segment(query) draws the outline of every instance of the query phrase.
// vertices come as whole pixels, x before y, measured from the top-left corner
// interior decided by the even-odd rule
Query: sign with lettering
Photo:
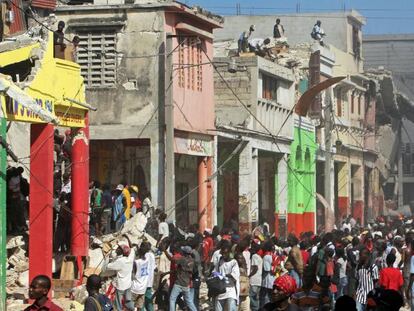
[[[175,142],[175,152],[177,153],[198,156],[213,156],[213,141],[211,137],[194,134],[187,134],[189,135],[179,136],[174,138]]]
[[[55,115],[59,120],[59,126],[70,127],[84,127],[85,121],[84,123],[85,110],[80,109],[72,106],[56,105],[53,100],[49,99],[35,98],[35,102],[44,109]],[[5,99],[3,103],[3,109],[6,113],[7,120],[12,121],[26,122],[35,123],[44,123],[35,113],[23,106],[15,100],[5,95]]]

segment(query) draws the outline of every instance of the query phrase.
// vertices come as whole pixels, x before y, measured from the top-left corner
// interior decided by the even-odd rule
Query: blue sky
[[[297,9],[298,4],[300,4],[300,12],[325,12],[343,10],[344,6],[347,10],[352,8],[359,10],[361,14],[365,16],[367,20],[367,24],[364,28],[364,33],[369,34],[385,34],[408,33],[414,33],[414,0],[186,0],[180,0],[189,5],[199,5],[213,12],[224,15],[236,15],[236,3],[240,4],[242,14],[251,14],[256,15],[286,13],[295,13]]]

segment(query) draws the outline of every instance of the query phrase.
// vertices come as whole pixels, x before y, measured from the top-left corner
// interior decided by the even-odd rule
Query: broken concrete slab
[[[104,255],[102,249],[98,248],[96,249],[89,249],[89,254],[88,252],[89,259],[88,268],[98,268],[102,269],[104,261]]]
[[[25,243],[23,239],[23,236],[17,236],[13,237],[8,240],[6,245],[6,249],[12,249],[18,247],[22,247],[26,244]]]
[[[19,274],[19,276],[17,280],[17,284],[22,287],[26,289],[29,287],[29,272],[28,270]]]

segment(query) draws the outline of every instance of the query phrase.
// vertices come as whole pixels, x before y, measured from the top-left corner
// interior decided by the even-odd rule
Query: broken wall
[[[64,20],[67,26],[66,36],[71,38],[78,33],[87,29],[98,29],[113,28],[116,33],[116,84],[112,87],[98,87],[86,89],[86,96],[89,104],[98,108],[98,111],[90,113],[91,139],[120,138],[133,138],[137,136],[146,121],[150,119],[158,105],[159,73],[160,73],[158,53],[163,53],[164,29],[164,14],[160,11],[153,10],[109,9],[92,10],[84,7],[76,6],[74,7],[60,7],[56,13],[59,20]],[[159,114],[155,114],[150,125],[156,126]],[[140,136],[145,137],[151,136],[151,127]]]
[[[258,75],[256,58],[234,58],[239,69],[234,73],[228,72],[228,65],[232,59],[225,57],[221,58],[214,58],[214,62],[219,72],[238,96],[240,100],[253,110],[256,104],[257,98],[256,92]],[[231,91],[222,80],[218,73],[215,71],[214,76],[215,104],[216,125],[240,126],[249,128],[252,120],[250,115],[237,99]]]

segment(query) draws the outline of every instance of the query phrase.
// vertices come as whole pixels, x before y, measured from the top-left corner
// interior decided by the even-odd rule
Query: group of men
[[[238,42],[238,53],[253,52],[257,54],[265,54],[269,49],[270,45],[272,41],[271,38],[267,38],[263,39],[259,38],[252,38],[253,33],[256,29],[256,25],[251,25],[248,30],[242,32],[239,37]],[[321,46],[325,46],[323,40],[325,33],[321,26],[322,22],[318,20],[313,27],[311,34],[311,38],[319,42]],[[285,35],[285,31],[284,27],[281,23],[281,21],[278,17],[275,24],[273,28],[273,39],[275,42],[281,40],[286,40]]]
[[[153,310],[156,304],[158,310],[175,310],[177,306],[183,310],[201,310],[200,289],[202,282],[206,283],[209,295],[209,310],[346,310],[398,310],[404,303],[413,307],[414,255],[414,234],[411,223],[398,220],[388,222],[382,218],[364,228],[360,228],[351,218],[344,219],[341,229],[317,235],[311,232],[301,233],[299,238],[290,233],[286,239],[270,235],[266,225],[258,227],[248,234],[224,228],[220,231],[218,226],[200,233],[195,225],[183,231],[166,221],[166,215],[159,212],[159,237],[155,246],[144,241],[139,245],[132,245],[126,235],[105,261],[104,270],[112,270],[116,275],[112,282],[113,291],[107,289],[105,295],[99,291],[101,282],[99,276],[89,277],[87,286],[91,296],[85,303],[85,311],[110,310],[103,307],[111,305],[114,310]]]

